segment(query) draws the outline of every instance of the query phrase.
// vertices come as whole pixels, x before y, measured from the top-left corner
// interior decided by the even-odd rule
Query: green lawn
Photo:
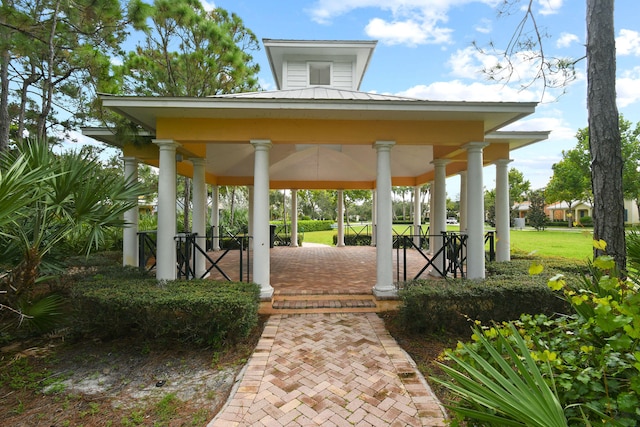
[[[590,231],[562,231],[554,230],[536,231],[525,229],[527,230],[511,230],[511,245],[512,253],[534,253],[541,256],[555,256],[574,259],[583,261],[592,255],[592,237]],[[330,231],[308,232],[304,233],[304,241],[309,242],[333,245],[333,237],[336,233],[335,229]],[[410,225],[394,225],[394,229],[398,234],[409,233]],[[449,226],[450,231],[458,231],[458,226]],[[354,225],[353,229],[360,232],[360,226]]]
[[[569,231],[547,230],[543,231],[515,230],[511,230],[511,247],[512,253],[517,252],[531,253],[532,252],[542,256],[555,256],[574,259],[583,261],[592,256],[593,247],[592,244],[592,235],[590,230],[580,231]]]

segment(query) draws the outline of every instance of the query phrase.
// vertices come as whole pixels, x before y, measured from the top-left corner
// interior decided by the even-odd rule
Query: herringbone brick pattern
[[[381,319],[373,313],[362,314],[316,314],[271,316],[256,350],[247,365],[242,379],[226,406],[209,425],[209,427],[246,426],[444,426],[444,411],[413,363],[387,332]]]

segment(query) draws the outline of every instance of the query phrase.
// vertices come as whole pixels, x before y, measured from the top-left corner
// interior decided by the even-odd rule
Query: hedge
[[[332,230],[332,225],[336,222],[333,220],[299,220],[297,223],[299,232],[304,232],[325,231]],[[280,229],[283,225],[282,221],[276,221],[271,224],[277,225]],[[287,220],[287,230],[290,231],[291,227],[291,222]]]
[[[354,234],[344,234],[344,242],[346,246],[371,246],[371,235],[359,234],[358,235]],[[337,246],[337,238],[338,240],[337,234],[333,234],[333,244]]]
[[[257,324],[260,289],[258,285],[252,283],[220,282],[204,280],[161,282],[145,278],[123,279],[108,278],[98,275],[92,280],[77,284],[72,290],[72,299],[78,332],[104,338],[113,338],[127,336],[139,336],[150,339],[177,339],[193,344],[218,348],[223,345],[246,337]]]
[[[505,321],[518,319],[522,313],[540,314],[570,313],[571,309],[565,301],[557,297],[547,286],[548,279],[560,273],[568,277],[576,277],[581,275],[587,270],[586,263],[571,261],[561,258],[548,257],[537,259],[530,256],[521,256],[506,262],[490,262],[486,264],[487,277],[481,281],[474,281],[459,279],[437,280],[421,280],[407,283],[399,293],[402,303],[399,317],[406,329],[416,332],[439,332],[444,330],[459,333],[469,332],[472,321],[478,320],[484,323]],[[529,268],[534,260],[544,266],[543,274],[533,276],[529,274]]]
[[[547,279],[539,276],[528,276],[524,275],[516,280],[514,277],[493,278],[482,281],[472,281],[460,279],[440,280],[424,280],[413,282],[399,293],[402,303],[400,309],[400,319],[405,328],[414,332],[446,332],[465,333],[469,332],[473,321],[479,320],[484,323],[499,322],[517,319],[524,313],[544,313],[550,315],[557,313],[569,313],[570,309],[566,303],[553,294],[546,284]]]

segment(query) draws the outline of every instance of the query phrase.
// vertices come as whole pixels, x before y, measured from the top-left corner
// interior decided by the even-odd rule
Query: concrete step
[[[376,302],[369,299],[370,300],[344,300],[333,299],[329,300],[317,300],[273,301],[272,306],[275,309],[300,309],[323,308],[376,308]]]
[[[292,314],[315,313],[355,313],[378,312],[393,310],[397,310],[399,301],[395,300],[378,300],[371,294],[327,294],[325,293],[316,295],[304,293],[295,295],[293,294],[275,294],[271,300],[261,302],[259,312],[262,314]]]

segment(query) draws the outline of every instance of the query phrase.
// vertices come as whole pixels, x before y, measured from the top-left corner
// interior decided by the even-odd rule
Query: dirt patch
[[[0,425],[13,426],[155,426],[204,426],[212,419],[226,401],[237,376],[258,341],[262,326],[245,341],[222,352],[186,347],[180,343],[159,345],[131,339],[107,342],[93,341],[78,342],[72,345],[53,339],[47,341],[15,343],[2,349],[0,356]]]

